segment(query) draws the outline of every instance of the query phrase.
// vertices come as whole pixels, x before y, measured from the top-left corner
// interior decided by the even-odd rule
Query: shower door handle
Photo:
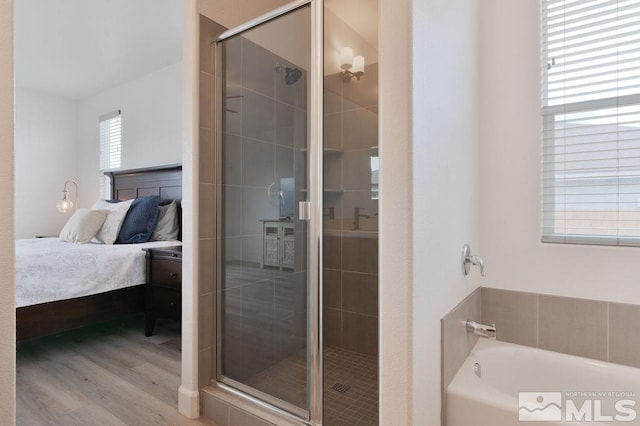
[[[299,204],[299,220],[303,220],[308,221],[311,219],[311,202],[309,201],[300,201]]]

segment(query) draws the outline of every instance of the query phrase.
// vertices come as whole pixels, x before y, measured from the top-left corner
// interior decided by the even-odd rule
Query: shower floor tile
[[[324,352],[324,424],[330,426],[369,426],[378,424],[378,360],[376,356],[365,355],[333,347],[325,347]],[[303,350],[277,363],[249,379],[245,384],[301,407],[306,406],[306,352]]]

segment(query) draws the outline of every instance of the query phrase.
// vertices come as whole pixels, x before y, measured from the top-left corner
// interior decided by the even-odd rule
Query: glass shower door
[[[311,345],[309,314],[313,296],[309,256],[309,223],[299,216],[299,203],[307,201],[309,192],[309,92],[311,57],[311,6],[307,4],[272,19],[222,36],[216,47],[220,100],[219,123],[222,215],[220,249],[221,266],[217,284],[218,304],[217,380],[221,382],[301,417],[308,418],[310,409]]]

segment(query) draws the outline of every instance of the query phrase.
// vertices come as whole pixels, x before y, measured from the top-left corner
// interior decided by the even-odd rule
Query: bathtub
[[[586,424],[591,425],[640,425],[640,404],[636,404],[636,398],[640,398],[640,369],[523,346],[480,338],[446,390],[446,425],[451,426],[509,426]]]

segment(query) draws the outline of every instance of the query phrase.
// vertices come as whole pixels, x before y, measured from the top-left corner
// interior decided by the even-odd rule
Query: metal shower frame
[[[322,315],[322,257],[323,237],[322,233],[323,189],[323,71],[324,30],[323,26],[324,0],[297,0],[223,33],[213,43],[215,62],[215,125],[218,150],[220,150],[222,139],[222,82],[220,72],[223,61],[219,44],[223,41],[300,9],[309,6],[311,14],[311,40],[309,76],[307,141],[309,141],[308,158],[308,176],[309,180],[307,200],[310,204],[310,219],[308,223],[308,233],[307,280],[309,292],[307,299],[307,403],[308,409],[304,410],[296,406],[232,380],[218,381],[221,370],[221,297],[216,298],[216,385],[277,415],[286,417],[312,425],[322,425],[323,400]],[[216,289],[222,282],[221,269],[221,238],[217,238],[217,258]],[[220,153],[216,153],[216,174],[221,172]],[[217,213],[216,226],[217,230],[222,230],[221,215]],[[218,190],[216,211],[220,211],[221,203],[220,191]]]

